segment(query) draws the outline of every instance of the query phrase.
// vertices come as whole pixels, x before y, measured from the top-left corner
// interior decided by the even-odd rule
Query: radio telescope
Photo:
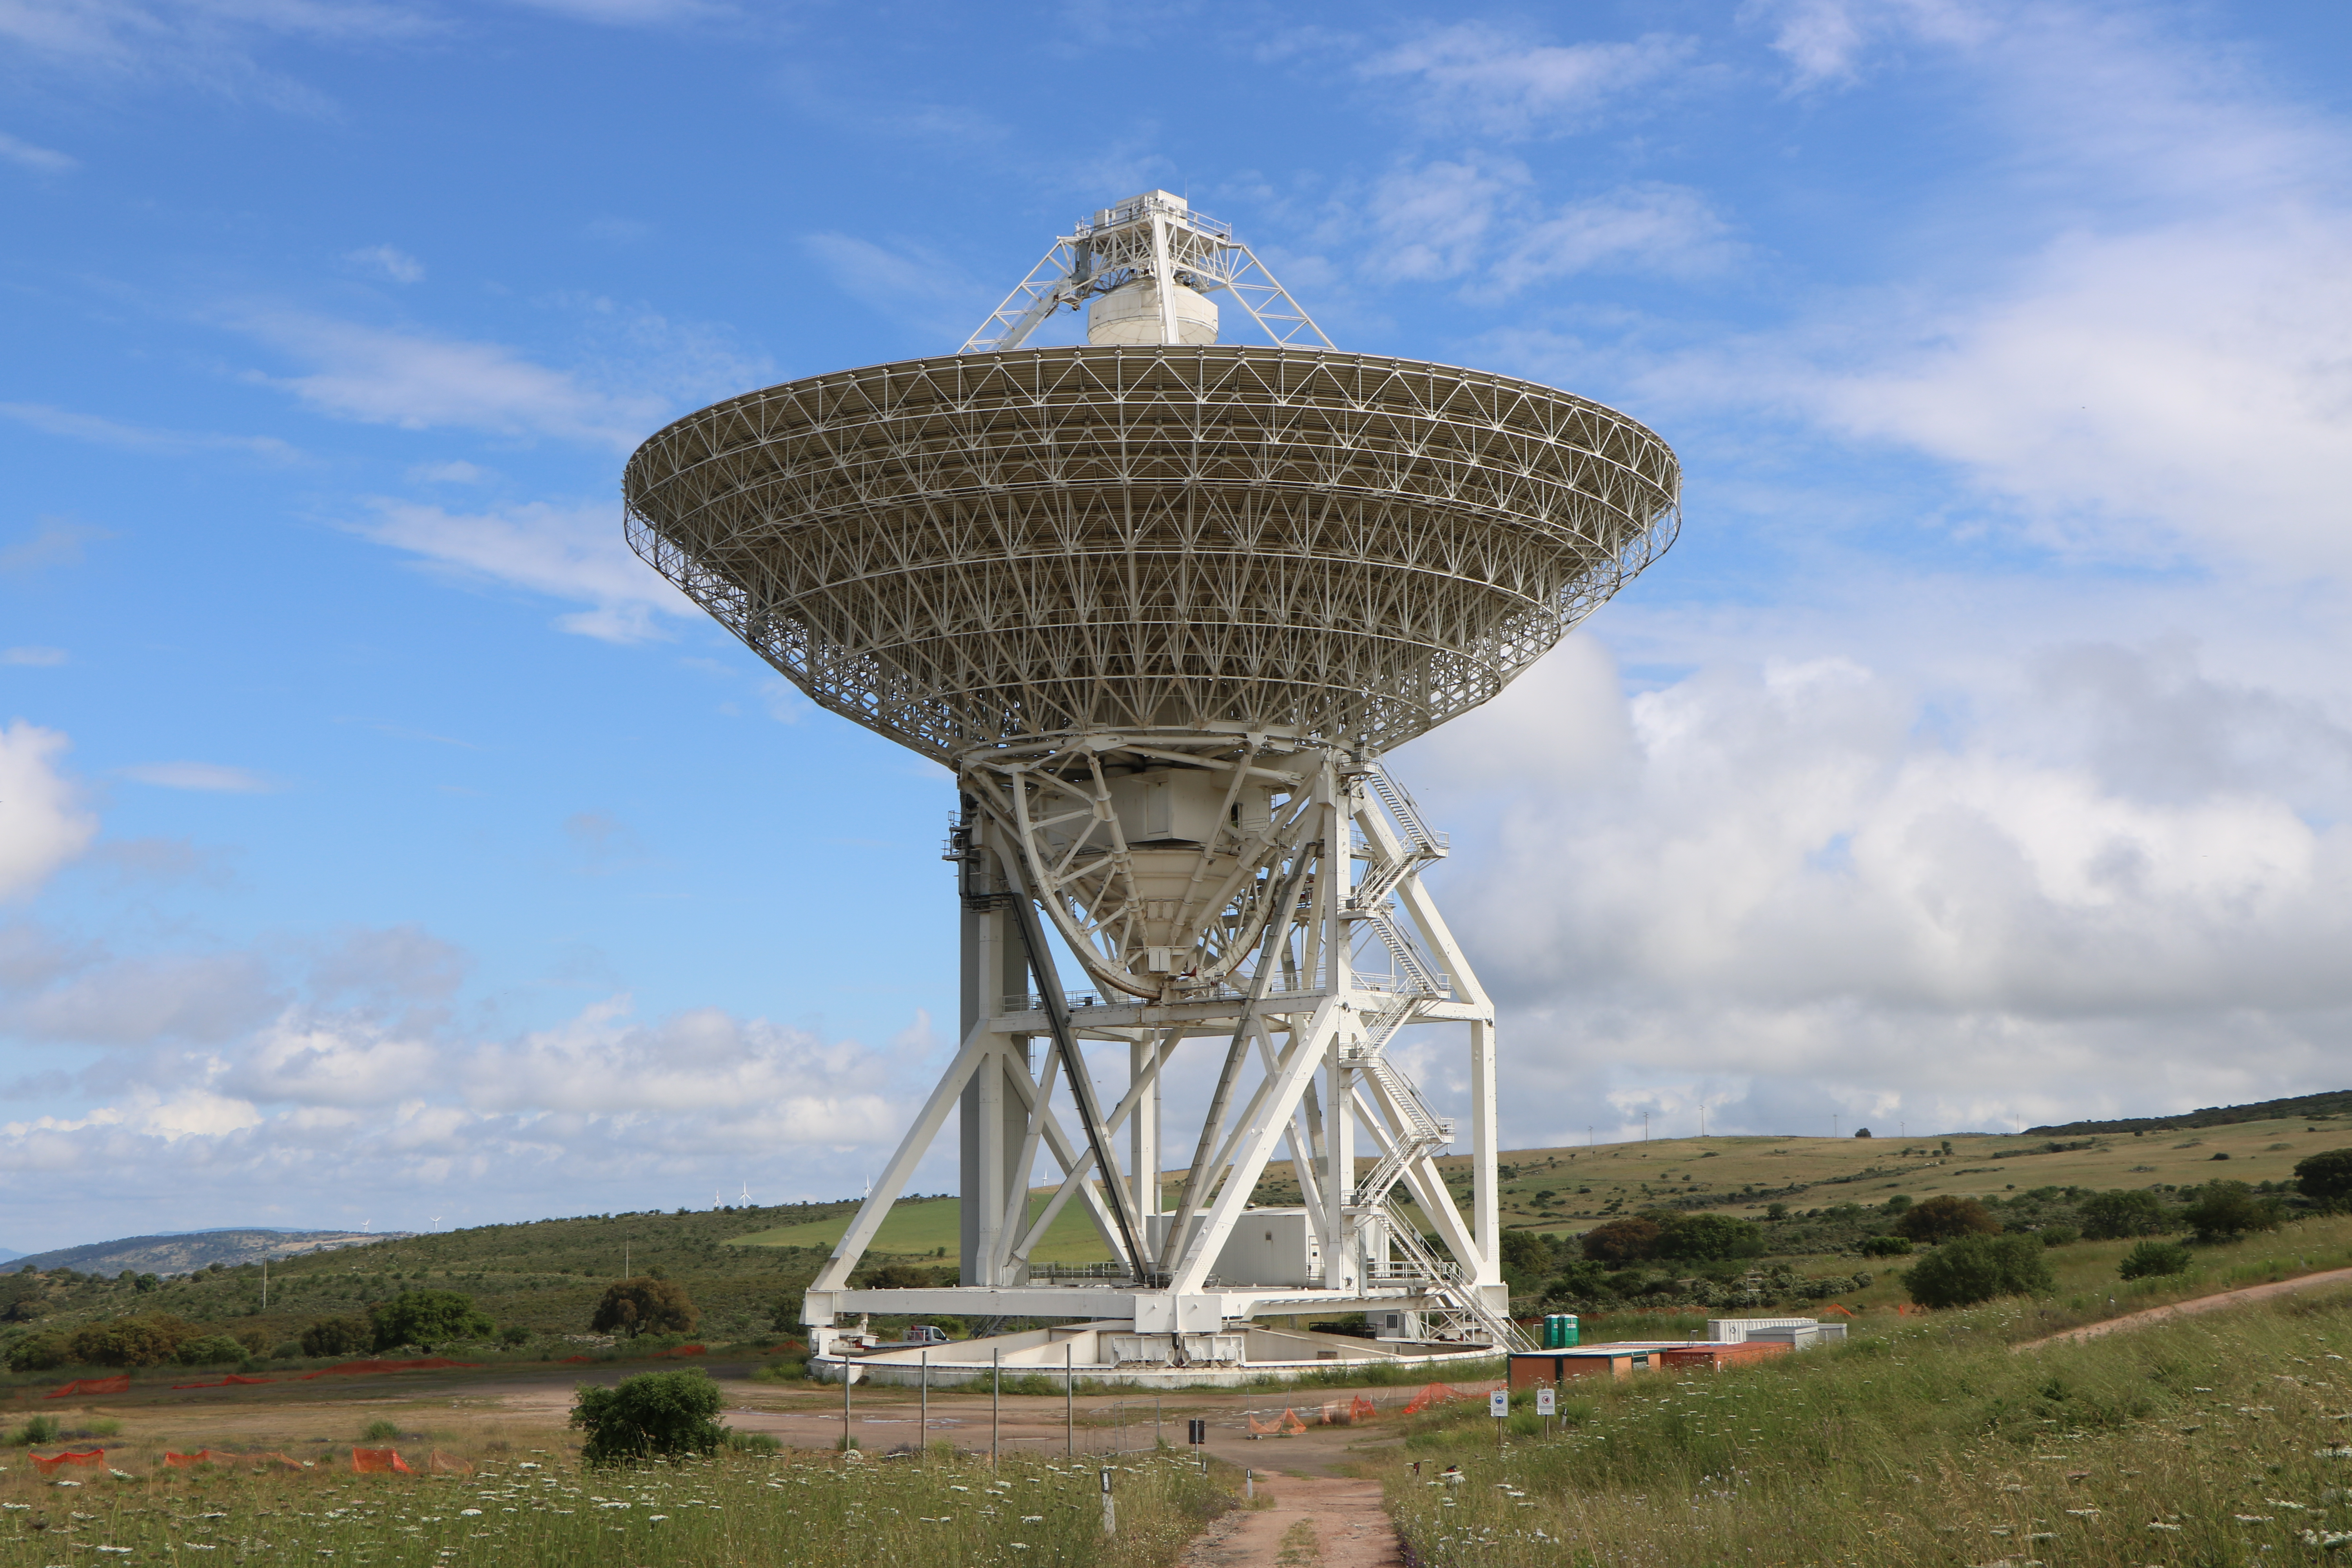
[[[1337,349],[1233,231],[1157,190],[1099,211],[1058,242],[957,353],[813,376],[727,400],[664,428],[633,455],[624,482],[631,546],[819,704],[953,769],[962,802],[948,837],[961,903],[961,1046],[803,1302],[820,1375],[912,1379],[914,1351],[865,1353],[849,1321],[877,1313],[1055,1324],[931,1351],[928,1376],[950,1380],[990,1364],[1083,1366],[1089,1376],[1238,1378],[1291,1363],[1455,1353],[1520,1343],[1499,1269],[1495,1011],[1421,880],[1447,847],[1381,762],[1385,752],[1488,700],[1671,543],[1679,522],[1679,465],[1656,434],[1599,404],[1509,376]],[[851,1277],[897,1197],[952,1117],[960,1143],[961,1231],[960,1283],[924,1289],[861,1289]],[[1467,1036],[1469,1214],[1463,1214],[1437,1158],[1458,1138],[1388,1054],[1403,1028],[1435,1023]],[[1074,1268],[1034,1257],[1058,1215],[1076,1203],[1115,1262]],[[1254,1319],[1367,1312],[1377,1340],[1267,1329]],[[1086,311],[1084,346],[1026,347],[1039,325],[1059,310]],[[1182,1082],[1201,1123],[1171,1138],[1164,1086]],[[1281,1154],[1295,1202],[1253,1206],[1261,1178]]]

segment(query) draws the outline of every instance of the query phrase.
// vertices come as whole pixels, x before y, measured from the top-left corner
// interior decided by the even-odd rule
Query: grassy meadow
[[[158,1453],[110,1452],[110,1469],[76,1470],[71,1487],[35,1476],[18,1455],[0,1476],[0,1564],[46,1565],[64,1562],[326,1562],[490,1568],[526,1563],[532,1568],[779,1563],[800,1568],[864,1568],[879,1562],[941,1568],[1163,1568],[1206,1521],[1232,1506],[1234,1487],[1222,1469],[1203,1475],[1185,1455],[1126,1455],[1113,1471],[1119,1530],[1103,1536],[1097,1466],[1009,1458],[995,1468],[940,1450],[920,1459],[870,1460],[789,1453],[583,1470],[551,1451],[485,1467],[470,1477],[352,1473],[347,1465],[297,1468],[270,1462],[163,1468]]]
[[[1405,1540],[1430,1568],[1637,1563],[1652,1568],[1726,1564],[2081,1565],[2085,1568],[2305,1563],[2352,1545],[2352,1293],[2341,1288],[2071,1343],[2017,1349],[2050,1325],[2032,1305],[2016,1301],[1917,1320],[1878,1319],[1848,1343],[1717,1373],[1659,1374],[1563,1394],[1564,1419],[1547,1438],[1523,1394],[1499,1449],[1493,1419],[1467,1402],[1423,1416],[1406,1445],[1422,1475],[1390,1469],[1390,1500]],[[1454,1484],[1436,1478],[1449,1462],[1465,1472]]]

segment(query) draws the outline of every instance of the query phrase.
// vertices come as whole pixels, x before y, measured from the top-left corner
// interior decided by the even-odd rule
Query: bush
[[[725,1432],[726,1446],[733,1450],[757,1455],[772,1455],[781,1452],[782,1444],[772,1435],[761,1433],[740,1433],[730,1429]]]
[[[532,1337],[531,1330],[520,1324],[509,1326],[499,1331],[499,1342],[510,1349],[520,1348],[529,1342]]]
[[[1704,1261],[1762,1256],[1766,1248],[1762,1229],[1751,1221],[1733,1216],[1708,1213],[1670,1215],[1661,1219],[1652,1255],[1661,1258]]]
[[[316,1357],[333,1357],[355,1354],[374,1347],[374,1327],[367,1319],[341,1316],[318,1319],[304,1330],[299,1342],[301,1354]]]
[[[299,1358],[304,1352],[301,1344],[298,1342],[287,1342],[275,1346],[269,1352],[269,1359],[289,1361]]]
[[[2080,1205],[2084,1235],[2094,1239],[2122,1239],[2160,1234],[2172,1227],[2163,1202],[2153,1192],[2114,1190],[2094,1194]]]
[[[2126,1280],[2185,1273],[2191,1267],[2192,1256],[2189,1247],[2179,1243],[2143,1240],[2121,1259],[2118,1268],[2118,1276]]]
[[[372,1443],[384,1442],[398,1438],[402,1434],[396,1423],[380,1418],[367,1423],[361,1432],[361,1441]]]
[[[1910,1268],[1906,1281],[1913,1302],[1931,1308],[1962,1307],[2010,1295],[2044,1294],[2054,1290],[2054,1282],[2042,1244],[2031,1235],[1994,1236],[1965,1235],[1943,1245]]]
[[[173,1358],[182,1365],[203,1366],[219,1364],[243,1364],[247,1358],[247,1349],[233,1337],[224,1334],[211,1334],[186,1340],[178,1348]]]
[[[173,1361],[181,1344],[197,1336],[194,1326],[173,1316],[158,1313],[111,1319],[86,1325],[76,1331],[68,1344],[69,1360],[83,1364],[127,1367],[155,1365]]]
[[[615,1282],[605,1290],[592,1317],[590,1327],[596,1332],[622,1332],[632,1338],[647,1331],[692,1332],[699,1313],[680,1286],[649,1275]]]
[[[1586,1258],[1604,1263],[1623,1263],[1636,1261],[1651,1257],[1661,1235],[1661,1227],[1653,1220],[1638,1216],[1612,1221],[1596,1226],[1582,1237],[1582,1249]]]
[[[751,1374],[752,1380],[766,1383],[802,1382],[807,1379],[807,1368],[805,1360],[784,1359],[764,1363],[755,1368]]]
[[[410,1344],[429,1350],[461,1341],[487,1341],[496,1333],[496,1326],[469,1296],[456,1290],[408,1290],[370,1310],[374,1349],[382,1351]]]
[[[2002,1227],[1978,1199],[1951,1194],[1930,1197],[1907,1209],[1895,1223],[1896,1233],[1915,1242],[1937,1243],[1968,1236],[1998,1234]]]
[[[583,1461],[596,1464],[713,1452],[728,1438],[716,1418],[723,1405],[721,1391],[701,1368],[646,1373],[625,1379],[614,1388],[580,1386],[569,1424],[587,1433]]]
[[[2045,1247],[2059,1247],[2070,1245],[2081,1239],[2081,1233],[2076,1227],[2063,1225],[2053,1225],[2041,1227],[2036,1233]]]
[[[1914,1245],[1909,1239],[1895,1235],[1878,1235],[1864,1238],[1858,1248],[1865,1256],[1880,1258],[1904,1256],[1913,1252]]]
[[[2309,1156],[2297,1163],[2294,1170],[2298,1187],[2304,1195],[2318,1202],[2331,1204],[2352,1201],[2352,1147],[2327,1151]]]
[[[1521,1229],[1507,1229],[1500,1237],[1501,1265],[1504,1269],[1531,1279],[1538,1279],[1550,1270],[1554,1263],[1550,1247],[1544,1237],[1531,1231]]]
[[[12,1442],[17,1446],[43,1445],[57,1442],[61,1435],[60,1424],[54,1417],[46,1415],[34,1415],[12,1437]]]
[[[2198,1190],[2181,1214],[2200,1240],[2214,1241],[2229,1239],[2251,1231],[2275,1230],[2283,1218],[2282,1206],[2276,1200],[2256,1194],[2246,1183],[2232,1181],[2215,1181]]]
[[[5,1359],[9,1370],[16,1372],[35,1372],[47,1371],[67,1364],[70,1355],[69,1337],[60,1330],[26,1335],[8,1347]]]

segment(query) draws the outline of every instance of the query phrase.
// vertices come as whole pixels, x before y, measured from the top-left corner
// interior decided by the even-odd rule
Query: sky
[[[2340,5],[1772,0],[1545,6],[734,4],[722,0],[0,0],[0,1245],[26,1251],[134,1233],[236,1225],[418,1229],[584,1212],[856,1195],[880,1165],[952,1044],[956,932],[943,771],[812,706],[627,554],[617,494],[625,455],[669,418],[758,384],[955,348],[1052,242],[1097,206],[1158,186],[1235,226],[1342,348],[1477,365],[1593,396],[1657,429],[1685,468],[1677,544],[1504,696],[1391,759],[1454,849],[1429,879],[1500,1007],[1507,1145],[1695,1132],[1915,1134],[2180,1109],[2347,1086],[2352,952],[2352,14]],[[1461,1102],[1460,1039],[1433,1029],[1395,1049],[1443,1114]],[[952,1185],[945,1148],[914,1185]]]

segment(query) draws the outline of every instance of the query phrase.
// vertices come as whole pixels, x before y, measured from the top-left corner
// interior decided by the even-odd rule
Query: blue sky
[[[2345,617],[2352,424],[2352,21],[2341,7],[1798,0],[1540,7],[746,5],[617,0],[457,6],[389,0],[0,0],[0,1242],[24,1250],[138,1231],[235,1224],[406,1226],[857,1192],[938,1064],[952,1016],[953,901],[936,848],[953,797],[939,770],[810,707],[626,555],[615,497],[626,451],[677,413],[765,382],[953,347],[1074,218],[1155,185],[1235,224],[1342,345],[1522,374],[1625,408],[1675,443],[1687,472],[1684,537],[1662,562],[1501,700],[1393,759],[1458,847],[1433,879],[1504,1007],[1509,1139],[1537,1143],[1639,1127],[1802,1133],[1882,1121],[1925,1131],[2340,1088],[2352,997],[2352,708]],[[1453,1040],[1407,1052],[1436,1101],[1459,1093]]]

